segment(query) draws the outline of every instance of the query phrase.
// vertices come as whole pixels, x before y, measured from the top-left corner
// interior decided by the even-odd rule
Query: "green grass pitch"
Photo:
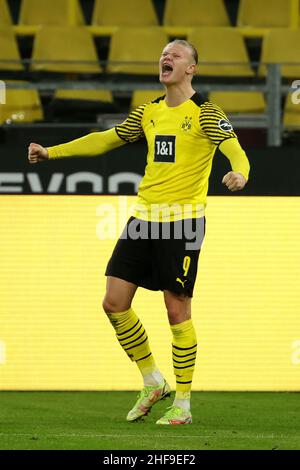
[[[300,449],[300,420],[299,393],[239,392],[194,392],[192,398],[193,425],[180,426],[159,426],[154,423],[173,401],[168,399],[156,404],[144,422],[134,423],[127,423],[125,417],[136,397],[136,392],[0,392],[0,449],[62,449],[141,450],[171,450],[260,449],[264,450],[279,449]]]

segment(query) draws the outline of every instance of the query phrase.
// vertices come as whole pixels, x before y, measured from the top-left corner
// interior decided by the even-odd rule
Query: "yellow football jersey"
[[[133,215],[144,220],[157,221],[177,220],[204,216],[208,186],[208,181],[211,170],[213,157],[218,146],[230,161],[233,171],[241,173],[247,180],[250,166],[245,153],[239,144],[231,125],[223,111],[216,105],[211,102],[203,100],[199,94],[195,93],[190,99],[175,107],[169,107],[163,96],[153,101],[140,106],[130,113],[126,120],[121,124],[107,131],[93,133],[70,142],[48,148],[49,159],[56,158],[78,156],[95,156],[103,154],[126,143],[134,142],[145,137],[148,145],[147,163],[144,176],[139,187],[137,202]]]
[[[208,181],[211,170],[213,157],[218,146],[226,139],[237,139],[231,125],[223,111],[215,104],[203,100],[199,94],[195,93],[190,99],[175,107],[169,107],[163,96],[134,110],[122,124],[116,127],[116,132],[121,139],[127,142],[133,142],[143,137],[147,140],[148,148],[147,163],[144,176],[139,187],[137,204],[133,216],[146,220],[161,221],[203,216],[208,188]],[[233,169],[243,174],[247,180],[249,171],[249,162],[243,150],[238,161]]]

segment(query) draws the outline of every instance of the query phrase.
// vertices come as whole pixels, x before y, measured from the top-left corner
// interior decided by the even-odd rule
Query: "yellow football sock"
[[[175,325],[171,325],[171,330],[173,335],[172,350],[174,372],[176,377],[176,399],[189,399],[192,383],[193,374],[195,365],[197,349],[197,342],[196,333],[191,319]]]
[[[123,349],[131,360],[136,362],[143,376],[150,374],[157,369],[154,359],[151,352],[147,334],[141,322],[131,307],[130,309],[119,313],[108,313],[107,315],[116,332],[116,335],[119,342]]]

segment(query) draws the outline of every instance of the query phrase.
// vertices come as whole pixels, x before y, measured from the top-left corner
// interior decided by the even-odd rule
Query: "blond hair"
[[[198,52],[194,45],[185,40],[181,39],[174,39],[168,44],[177,44],[182,45],[190,49],[191,52],[196,65],[198,64]]]

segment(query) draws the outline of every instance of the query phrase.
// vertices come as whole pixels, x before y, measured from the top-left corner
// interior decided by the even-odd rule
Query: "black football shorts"
[[[123,232],[116,245],[107,266],[105,274],[122,279],[144,288],[152,290],[166,290],[189,297],[193,297],[193,291],[197,273],[198,258],[205,233],[205,217],[181,220],[173,222],[150,222],[131,217],[128,221]]]

